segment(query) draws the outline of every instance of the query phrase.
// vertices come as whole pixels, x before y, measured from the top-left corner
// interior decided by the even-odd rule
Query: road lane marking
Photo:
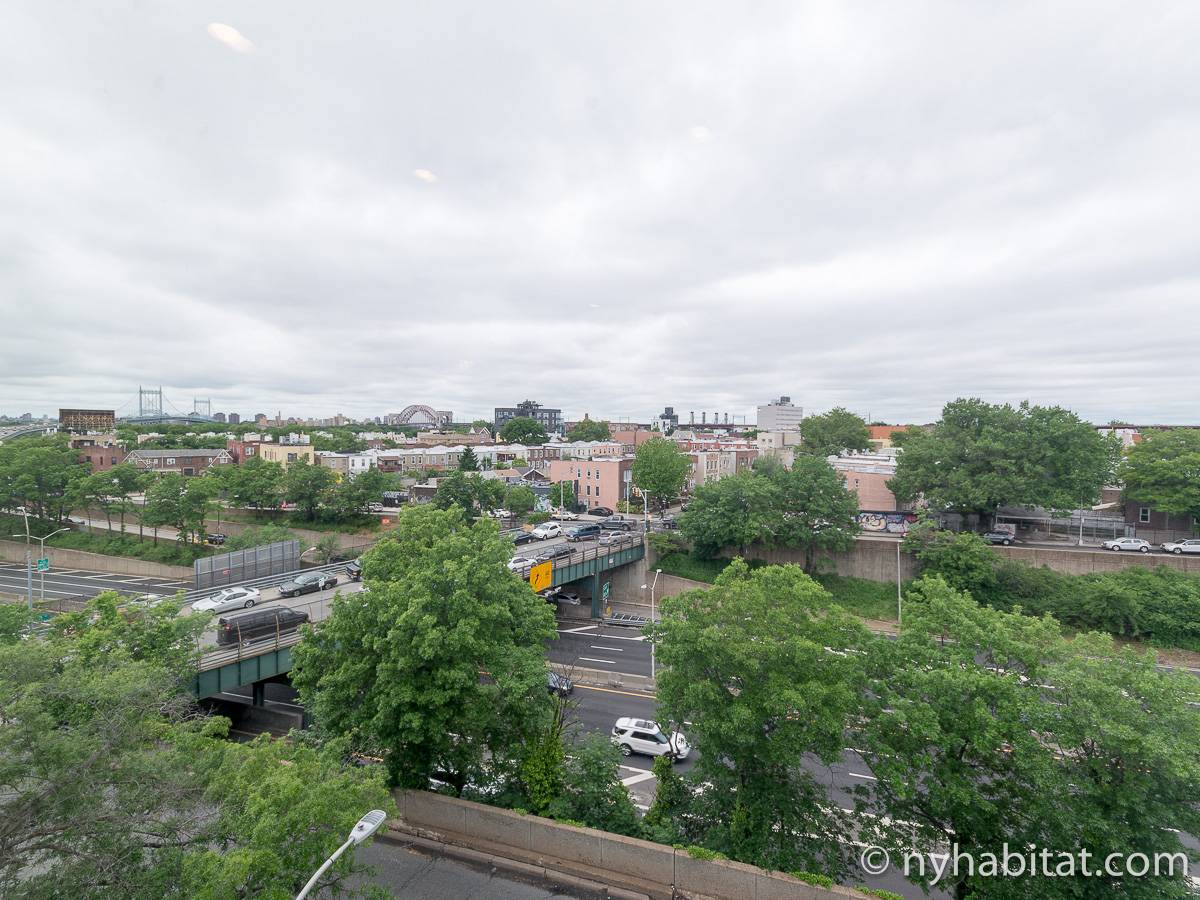
[[[601,687],[581,684],[576,684],[577,689],[615,694],[643,699],[656,699],[656,694],[648,692],[636,692],[612,688]]]
[[[616,665],[616,661],[612,660],[594,658],[582,657],[578,657],[579,661],[586,661],[606,664],[611,665]]]
[[[861,774],[847,771],[847,775],[851,777],[874,781],[879,780],[874,776],[865,774]]]
[[[610,647],[598,645],[590,645],[590,649],[598,649],[616,652],[626,652],[621,648]]]
[[[559,629],[559,633],[568,634],[576,634],[593,630],[598,626],[592,625],[587,626],[578,627],[570,629]]]
[[[652,779],[655,777],[653,773],[649,771],[644,771],[639,774],[622,779],[622,784],[627,787]]]

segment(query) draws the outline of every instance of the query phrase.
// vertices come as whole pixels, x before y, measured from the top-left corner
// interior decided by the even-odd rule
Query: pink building
[[[620,457],[595,459],[557,459],[548,461],[548,473],[553,484],[564,480],[573,484],[577,500],[589,509],[601,506],[616,510],[618,502],[626,499],[632,490],[631,471],[633,458]]]
[[[847,487],[858,495],[859,509],[876,512],[897,511],[897,500],[886,484],[896,473],[896,450],[878,452],[848,453],[838,457],[830,457],[829,462],[844,480]]]

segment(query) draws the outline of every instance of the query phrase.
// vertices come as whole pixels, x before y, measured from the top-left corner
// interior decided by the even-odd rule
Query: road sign
[[[50,570],[50,562],[48,558],[39,558],[36,562],[36,567],[39,572],[44,572]]]
[[[602,589],[602,601],[607,602],[609,598],[611,582],[604,582]]]
[[[552,582],[552,571],[553,567],[551,561],[547,561],[531,567],[529,577],[530,585],[535,592],[539,592],[550,587]]]

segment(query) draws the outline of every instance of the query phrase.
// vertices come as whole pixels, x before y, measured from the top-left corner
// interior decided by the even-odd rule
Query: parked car
[[[553,514],[553,518],[562,521],[575,521],[579,518],[578,514],[570,510],[564,509],[557,509]]]
[[[561,536],[563,532],[562,526],[555,522],[545,522],[535,527],[531,532],[532,536],[540,540],[544,540]]]
[[[998,544],[1006,546],[1010,545],[1016,541],[1015,535],[1007,531],[992,530],[983,534],[983,539],[992,544]]]
[[[514,544],[518,546],[536,541],[537,537],[530,531],[519,530],[509,533]]]
[[[568,696],[573,692],[574,686],[571,680],[565,676],[552,671],[548,671],[547,676],[547,683],[549,692],[558,694],[560,696]]]
[[[1125,537],[1102,542],[1104,549],[1115,551],[1136,551],[1144,553],[1149,553],[1152,548],[1148,541],[1139,538]]]
[[[664,513],[660,518],[660,524],[665,529],[673,529],[678,528],[678,521],[673,514]]]
[[[227,537],[225,534],[216,532],[210,532],[206,534],[206,542],[211,545],[218,546],[225,544]]]
[[[361,581],[362,575],[362,571],[361,564],[356,560],[351,560],[346,565],[344,570],[350,581],[356,582]]]
[[[489,511],[488,515],[493,518],[498,519],[505,519],[512,518],[512,513],[505,509],[497,509]]]
[[[305,612],[282,607],[269,607],[244,614],[219,618],[217,624],[217,644],[223,646],[234,645],[293,631],[303,624],[309,621],[309,615]]]
[[[606,517],[615,515],[614,510],[606,507],[598,506],[588,510],[589,514],[597,516]]]
[[[570,542],[578,542],[598,537],[602,532],[600,525],[593,523],[588,523],[571,528],[566,534],[566,540]]]
[[[602,520],[599,524],[602,529],[609,530],[613,530],[630,531],[636,528],[638,524],[636,520],[616,514],[613,514]]]
[[[302,594],[320,591],[337,585],[338,580],[335,576],[322,572],[304,572],[293,579],[280,585],[279,590],[280,597],[295,597]]]
[[[569,605],[580,605],[581,601],[581,595],[575,590],[569,589],[560,589],[549,599]]]
[[[368,508],[369,512],[382,512],[384,508],[383,504],[380,502],[368,502]]]
[[[623,755],[627,756],[636,753],[653,756],[669,755],[675,761],[686,759],[690,752],[690,748],[684,736],[678,732],[673,732],[668,736],[652,721],[628,717],[618,719],[612,730],[611,740],[618,745]]]
[[[1178,555],[1188,553],[1200,554],[1200,539],[1189,539],[1181,541],[1166,542],[1161,545],[1162,550]]]
[[[566,544],[558,544],[540,551],[535,555],[538,562],[568,557],[574,552],[570,546]]]
[[[234,609],[252,607],[260,600],[260,590],[252,588],[230,587],[195,602],[191,606],[192,611],[205,612],[221,612]]]
[[[609,546],[621,544],[631,539],[626,531],[616,530],[604,530],[597,541],[600,546]]]
[[[529,568],[537,563],[537,559],[533,557],[517,556],[512,558],[507,565],[510,571],[518,572]]]

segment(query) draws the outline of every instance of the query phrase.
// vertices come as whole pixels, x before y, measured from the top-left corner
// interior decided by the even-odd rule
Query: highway
[[[106,590],[115,590],[125,593],[149,593],[172,594],[177,591],[190,589],[191,583],[153,577],[94,572],[74,569],[53,569],[42,576],[35,570],[33,574],[33,587],[35,600],[43,595],[42,585],[44,580],[44,597],[50,601],[72,598],[90,598]],[[26,568],[24,563],[0,562],[0,594],[22,597],[26,596]]]

